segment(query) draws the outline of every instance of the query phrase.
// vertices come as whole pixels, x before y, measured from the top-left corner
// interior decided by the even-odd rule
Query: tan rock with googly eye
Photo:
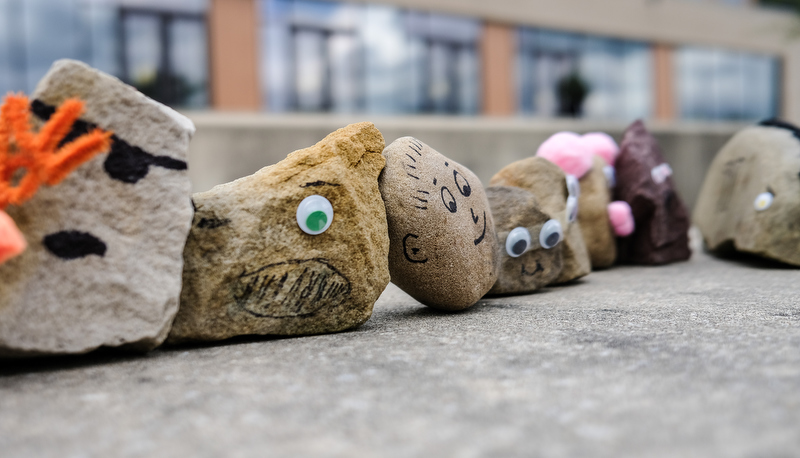
[[[532,292],[556,280],[561,272],[563,264],[562,251],[564,245],[560,242],[551,248],[543,248],[540,242],[540,235],[546,223],[553,218],[549,215],[543,212],[534,194],[522,188],[506,186],[490,186],[486,190],[495,224],[499,242],[498,246],[500,263],[500,269],[497,281],[490,291],[490,295],[511,294],[522,294]],[[530,240],[519,240],[519,247],[515,249],[513,240],[508,244],[508,238],[515,228],[527,229]],[[508,252],[509,247],[513,252]]]
[[[564,283],[588,275],[591,270],[589,254],[578,221],[569,222],[566,207],[568,193],[565,174],[560,167],[544,158],[535,156],[512,163],[500,170],[490,181],[490,186],[516,186],[532,192],[540,203],[542,210],[560,222],[564,232],[563,251],[563,266],[560,275],[552,283]]]
[[[195,215],[184,253],[185,263],[180,308],[169,337],[169,342],[216,340],[247,334],[296,335],[337,332],[360,325],[371,316],[373,305],[389,281],[387,258],[389,246],[384,206],[379,193],[377,178],[384,165],[382,136],[372,123],[364,122],[347,126],[332,133],[314,146],[291,153],[282,161],[243,178],[194,195]]]
[[[790,124],[772,121],[749,127],[739,132],[722,148],[713,161],[705,178],[693,215],[693,220],[700,230],[709,249],[722,251],[732,249],[772,259],[800,267],[800,130]]]
[[[492,288],[497,278],[497,240],[487,198],[480,180],[467,168],[451,160],[417,139],[410,137],[403,137],[392,142],[383,152],[386,162],[386,167],[380,177],[380,190],[385,203],[390,239],[389,266],[392,282],[423,304],[439,309],[451,311],[464,309],[473,305]]]

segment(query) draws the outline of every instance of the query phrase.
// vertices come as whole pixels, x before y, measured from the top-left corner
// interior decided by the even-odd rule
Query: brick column
[[[257,0],[212,0],[209,12],[209,34],[211,85],[211,104],[214,109],[227,110],[261,110],[262,103],[258,72],[260,56],[258,43],[259,23]]]
[[[674,50],[673,46],[659,43],[653,45],[654,69],[655,113],[655,118],[661,120],[674,120],[677,116],[677,96],[675,88],[674,66],[673,62]]]
[[[506,116],[513,115],[516,110],[515,61],[516,45],[514,31],[514,27],[508,25],[486,22],[483,28],[480,45],[482,88],[482,108],[483,114],[493,116]]]

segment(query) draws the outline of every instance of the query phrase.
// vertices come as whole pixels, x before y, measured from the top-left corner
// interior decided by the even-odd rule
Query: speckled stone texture
[[[380,178],[380,190],[385,203],[389,229],[390,244],[389,265],[392,282],[423,304],[442,310],[459,310],[472,306],[491,289],[497,278],[498,259],[496,234],[486,195],[480,181],[470,170],[451,160],[415,138],[404,137],[396,140],[385,149],[386,167]]]
[[[725,252],[729,248],[800,266],[800,153],[800,131],[795,126],[777,121],[766,121],[764,125],[748,127],[737,134],[723,147],[713,161],[705,179],[693,216],[695,223],[701,231],[708,248]],[[756,198],[764,192],[772,195],[772,204],[760,211],[755,208]]]
[[[647,130],[642,121],[636,121],[626,131],[620,146],[621,151],[615,164],[616,169],[617,185],[615,189],[615,199],[627,202],[631,207],[635,223],[635,230],[630,236],[618,238],[618,262],[624,263],[656,265],[685,260],[691,256],[688,238],[690,223],[687,209],[678,195],[671,177],[666,177],[662,183],[657,183],[653,177],[653,168],[665,164],[660,148],[655,139]]]
[[[337,130],[315,145],[289,154],[287,158],[254,174],[194,195],[195,215],[184,254],[185,264],[180,309],[169,337],[169,343],[221,339],[248,334],[295,335],[337,332],[359,326],[369,319],[374,303],[389,282],[387,259],[389,246],[385,211],[379,192],[377,178],[384,165],[382,136],[372,123],[362,122]],[[329,199],[334,211],[330,228],[318,235],[310,235],[302,231],[296,219],[298,204],[310,195],[319,195]]]
[[[19,207],[8,207],[8,211],[24,234],[30,247],[20,256],[0,266],[0,355],[9,356],[86,352],[102,346],[125,346],[142,350],[152,349],[164,340],[178,307],[184,246],[192,218],[191,187],[186,169],[187,150],[194,128],[187,118],[148,98],[117,79],[75,61],[62,60],[55,63],[33,93],[33,112],[39,119],[49,117],[51,110],[73,96],[85,101],[85,112],[73,127],[73,132],[85,131],[88,122],[115,133],[111,153],[101,154],[80,167],[57,186],[41,188],[33,199]]]
[[[562,283],[574,280],[587,275],[591,272],[591,265],[588,251],[581,232],[580,223],[576,221],[570,223],[567,216],[566,205],[568,195],[566,176],[560,167],[541,157],[534,156],[509,164],[492,177],[489,186],[516,186],[532,192],[540,203],[542,210],[560,222],[564,231],[564,239],[562,243],[563,263],[561,274],[552,283]]]
[[[532,292],[554,281],[561,274],[563,259],[562,254],[563,244],[559,243],[548,250],[540,245],[539,236],[543,225],[552,218],[542,210],[534,194],[522,188],[506,186],[489,186],[486,191],[494,220],[499,243],[498,245],[500,264],[500,268],[497,281],[489,292],[490,295],[520,294]],[[516,257],[509,255],[506,248],[506,241],[510,231],[518,227],[522,227],[528,230],[531,238],[530,244],[524,253]]]
[[[594,156],[591,169],[579,180],[580,190],[578,213],[578,220],[584,240],[590,257],[592,269],[605,268],[614,264],[617,255],[616,242],[616,237],[610,222],[608,212],[608,205],[611,200],[611,189],[603,169],[607,163],[599,156]]]

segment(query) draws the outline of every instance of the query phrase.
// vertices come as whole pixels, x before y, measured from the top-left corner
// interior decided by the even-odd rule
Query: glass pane
[[[81,25],[78,15],[76,2],[72,0],[55,1],[47,0],[25,0],[23,17],[25,32],[25,42],[24,47],[27,73],[25,91],[31,93],[40,79],[45,75],[54,61],[63,58],[81,59],[82,55],[78,52],[78,48]]]
[[[325,103],[326,56],[326,44],[322,33],[314,31],[299,30],[294,34],[295,62],[295,87],[298,109],[305,111],[320,111],[326,108]]]
[[[127,72],[125,76],[128,81],[147,95],[153,96],[161,60],[160,20],[158,16],[148,15],[131,14],[126,16],[123,26],[126,40],[126,62]]]
[[[198,108],[208,105],[207,80],[207,71],[208,65],[207,61],[206,32],[205,25],[203,21],[175,18],[170,25],[169,53],[170,59],[170,68],[174,76],[176,101],[179,106],[191,108]]]

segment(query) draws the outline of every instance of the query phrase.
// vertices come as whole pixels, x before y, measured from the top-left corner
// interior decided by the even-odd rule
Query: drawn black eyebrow
[[[187,162],[166,156],[156,156],[145,151],[141,148],[130,144],[115,135],[111,135],[112,143],[111,149],[104,163],[104,170],[113,179],[127,183],[134,184],[148,175],[150,166],[158,166],[166,169],[182,171],[188,169]],[[78,137],[95,129],[97,125],[79,119],[74,122],[71,130],[58,145],[63,146]],[[31,103],[31,112],[36,116],[45,121],[49,120],[56,110],[53,106],[44,103],[37,99]]]
[[[800,128],[790,123],[781,120],[777,118],[772,118],[770,119],[762,120],[758,125],[760,126],[771,127],[789,130],[793,135],[795,137],[800,141]]]
[[[415,160],[414,157],[407,153],[405,153],[407,157],[408,157],[414,162],[416,162],[416,158]]]
[[[305,184],[299,186],[303,188],[321,186],[341,186],[340,184],[327,182],[319,180],[317,181],[312,182],[308,182]]]

